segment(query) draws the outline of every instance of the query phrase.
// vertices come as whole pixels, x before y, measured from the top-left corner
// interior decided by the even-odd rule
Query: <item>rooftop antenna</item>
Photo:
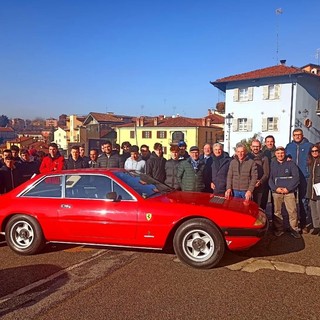
[[[278,64],[279,58],[278,56],[279,52],[279,18],[278,18],[283,12],[282,8],[279,8],[275,10],[276,16],[277,16],[276,23],[276,64]]]
[[[143,115],[144,105],[141,105],[140,109],[141,107],[141,115]]]

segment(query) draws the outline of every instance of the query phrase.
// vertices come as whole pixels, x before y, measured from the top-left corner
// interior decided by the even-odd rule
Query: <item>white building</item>
[[[219,79],[211,83],[220,90],[225,91],[225,100],[226,104],[225,111],[226,116],[230,113],[233,117],[230,126],[225,125],[225,145],[230,147],[230,153],[233,154],[234,148],[239,141],[253,137],[254,134],[259,134],[263,139],[268,135],[274,135],[277,146],[286,146],[287,143],[292,140],[292,132],[294,128],[302,128],[305,137],[314,143],[320,141],[320,66],[314,65],[308,65],[301,68],[286,66],[282,60],[282,64]]]
[[[69,130],[66,130],[60,127],[59,127],[55,130],[54,135],[54,142],[59,146],[57,147],[64,149],[62,150],[67,150],[68,148],[68,135],[67,131]]]

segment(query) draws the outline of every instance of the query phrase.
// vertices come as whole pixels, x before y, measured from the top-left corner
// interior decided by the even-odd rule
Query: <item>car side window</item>
[[[124,200],[133,200],[133,197],[125,190],[119,185],[115,182],[113,182],[113,191],[117,193],[117,197],[118,195],[119,199]]]
[[[51,177],[47,177],[34,186],[21,196],[28,197],[35,197],[56,198],[61,198],[62,194],[62,176],[49,176]]]
[[[73,175],[67,175],[66,178],[65,191],[65,195],[67,198],[94,199],[106,199],[107,193],[111,192],[111,179],[105,176],[99,175],[82,175],[77,174]]]

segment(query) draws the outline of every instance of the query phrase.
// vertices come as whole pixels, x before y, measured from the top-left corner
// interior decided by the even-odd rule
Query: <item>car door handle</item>
[[[65,204],[61,204],[61,208],[63,208],[70,209],[71,207],[71,205]]]

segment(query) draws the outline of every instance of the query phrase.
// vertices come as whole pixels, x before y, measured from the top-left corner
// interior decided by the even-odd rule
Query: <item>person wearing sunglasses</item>
[[[307,197],[309,200],[309,206],[310,206],[313,229],[311,232],[312,235],[320,235],[320,195],[317,195],[314,185],[320,183],[320,150],[318,145],[313,145],[310,149],[308,157],[308,162],[310,175],[308,180],[307,193]]]

